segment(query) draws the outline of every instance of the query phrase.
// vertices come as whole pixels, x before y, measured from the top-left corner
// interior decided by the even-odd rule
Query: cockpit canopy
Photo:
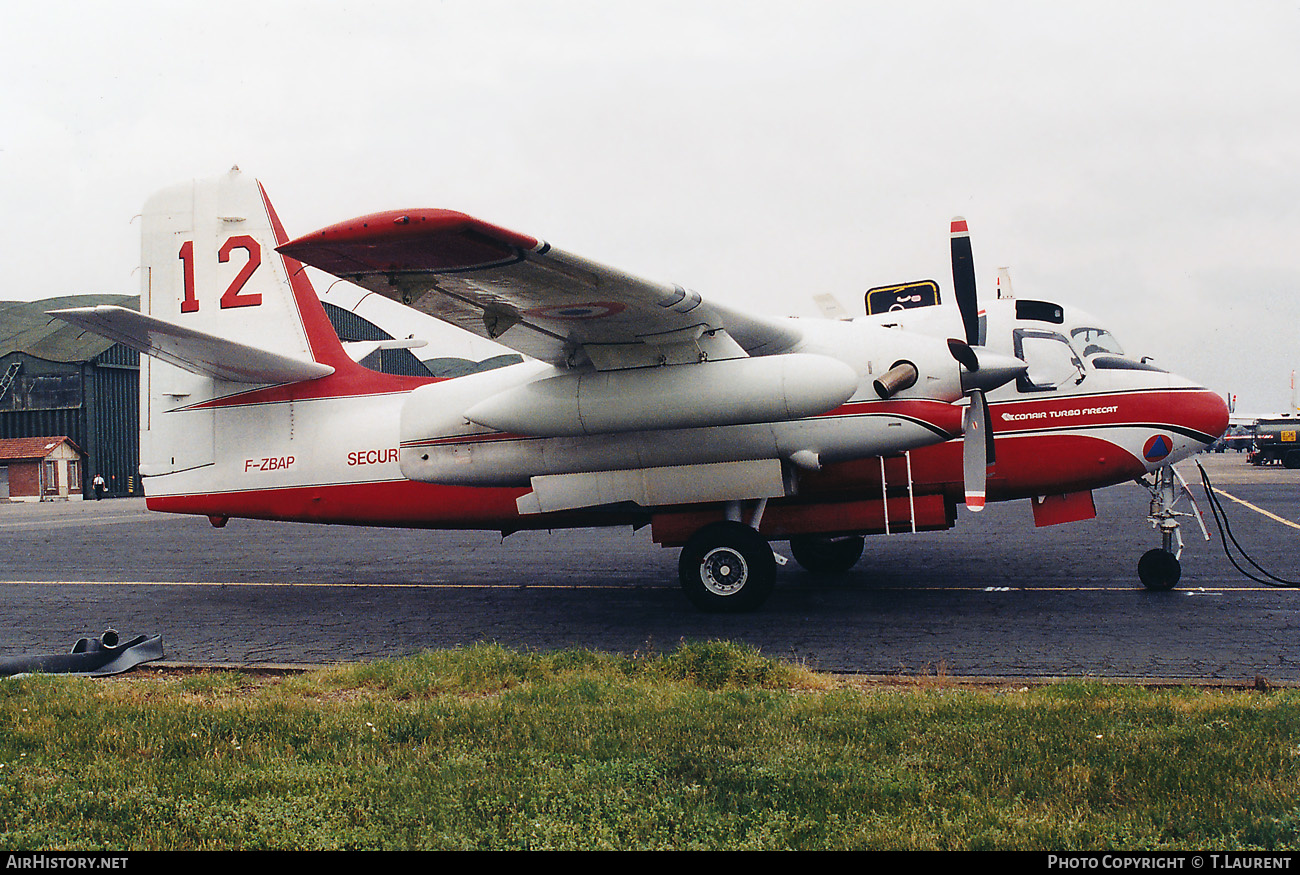
[[[1029,368],[1016,382],[1020,392],[1052,391],[1068,383],[1081,384],[1092,370],[1132,370],[1164,372],[1152,364],[1128,358],[1114,335],[1086,314],[1049,302],[1020,299],[1015,301],[1015,322],[1012,332],[1013,354],[1030,364]]]
[[[1083,384],[1090,374],[1098,372],[1142,371],[1167,373],[1149,362],[1128,357],[1117,338],[1094,317],[1069,306],[1042,300],[1002,297],[981,303],[977,342],[1013,355],[1029,364],[1028,370],[1017,378],[1015,389],[1022,393],[1049,392],[1068,386]],[[946,331],[948,337],[959,336],[949,321],[954,312],[951,308],[942,308],[938,283],[928,280],[874,288],[866,294],[867,313],[881,324],[935,334]]]

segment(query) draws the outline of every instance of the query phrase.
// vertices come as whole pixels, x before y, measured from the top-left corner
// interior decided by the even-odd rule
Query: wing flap
[[[317,379],[333,373],[334,367],[271,352],[177,325],[122,307],[103,305],[94,307],[49,311],[50,315],[196,374],[238,383],[275,384]]]

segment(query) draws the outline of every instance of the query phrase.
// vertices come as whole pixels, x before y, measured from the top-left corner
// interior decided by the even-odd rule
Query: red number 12
[[[234,249],[243,249],[247,255],[246,263],[220,298],[220,308],[224,309],[260,305],[262,301],[261,293],[240,293],[248,280],[261,264],[261,246],[255,239],[246,235],[239,235],[228,239],[217,253],[220,263],[228,262]],[[180,309],[182,313],[196,312],[199,308],[199,302],[196,296],[193,241],[186,241],[179,250],[179,257],[183,265],[184,294]]]

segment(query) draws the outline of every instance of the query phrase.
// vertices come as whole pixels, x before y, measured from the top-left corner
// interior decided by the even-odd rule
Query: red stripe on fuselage
[[[1144,476],[1146,465],[1133,452],[1104,437],[1108,430],[1146,428],[1169,430],[1209,443],[1226,429],[1228,415],[1224,399],[1209,390],[1191,387],[1004,402],[989,405],[994,424],[996,463],[987,483],[987,501],[997,501],[1096,489]],[[960,502],[963,495],[962,441],[951,441],[910,451],[911,487],[917,494],[945,494]],[[881,459],[874,458],[830,465],[819,472],[801,477],[800,496],[849,492],[878,495],[881,487]],[[907,488],[909,477],[903,457],[886,458],[886,483],[891,487]],[[1112,407],[1118,409],[1102,413],[1096,410]],[[1002,413],[1011,413],[1017,416],[1003,419]]]
[[[996,443],[996,464],[990,473],[986,484],[986,500],[990,502],[1093,489],[1131,480],[1147,473],[1141,461],[1118,445],[1098,436],[1073,434],[1042,434],[999,437]],[[892,491],[909,489],[908,465],[910,461],[910,487],[916,495],[943,494],[960,503],[964,497],[962,441],[953,441],[912,450],[907,460],[900,456],[885,459],[885,482]],[[873,458],[829,465],[818,472],[801,476],[799,494],[805,501],[822,494],[828,498],[843,498],[845,493],[878,498],[881,488],[881,459]]]
[[[465,487],[396,480],[361,483],[308,486],[184,495],[147,497],[147,509],[162,512],[270,520],[416,528],[506,530],[631,524],[634,520],[644,522],[644,515],[568,512],[520,516],[515,500],[530,490],[523,488]]]
[[[1189,436],[1203,436],[1211,440],[1217,438],[1227,426],[1227,405],[1217,394],[1198,387],[1176,389],[1145,390],[1000,402],[989,405],[995,433],[1024,433],[1104,426],[1141,426],[1166,427]]]

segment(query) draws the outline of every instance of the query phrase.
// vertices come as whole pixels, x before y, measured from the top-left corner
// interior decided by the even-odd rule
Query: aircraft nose
[[[1192,393],[1184,408],[1183,425],[1205,436],[1202,441],[1207,447],[1220,437],[1227,429],[1229,418],[1229,410],[1225,399],[1218,393],[1205,389]]]

